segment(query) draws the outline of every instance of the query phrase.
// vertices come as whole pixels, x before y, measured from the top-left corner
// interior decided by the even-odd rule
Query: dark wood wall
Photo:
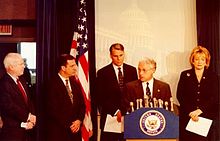
[[[0,35],[0,43],[15,43],[25,41],[36,41],[36,0],[0,0],[0,24],[8,24],[12,25],[12,35]]]

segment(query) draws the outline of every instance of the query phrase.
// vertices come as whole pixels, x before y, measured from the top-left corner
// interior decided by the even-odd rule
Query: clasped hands
[[[189,115],[193,121],[198,121],[199,119],[199,115],[203,113],[200,109],[196,109],[198,110],[195,110],[189,113]]]
[[[21,127],[27,129],[25,130],[30,130],[31,129],[35,126],[36,122],[36,116],[30,113],[29,112],[28,118],[26,122],[22,122],[21,125]]]

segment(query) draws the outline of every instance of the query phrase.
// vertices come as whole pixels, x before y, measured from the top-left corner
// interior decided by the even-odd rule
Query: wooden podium
[[[162,108],[141,108],[125,116],[124,123],[124,138],[128,141],[178,141],[179,133],[179,117],[175,115],[175,114]]]

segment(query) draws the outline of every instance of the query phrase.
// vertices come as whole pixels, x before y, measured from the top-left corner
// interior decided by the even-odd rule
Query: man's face
[[[77,74],[77,70],[78,68],[76,63],[74,59],[72,60],[67,60],[67,63],[65,67],[64,66],[64,71],[67,77],[73,76]]]
[[[124,51],[120,50],[112,49],[112,51],[110,55],[111,59],[112,59],[112,63],[117,66],[121,66],[123,64],[124,60]]]
[[[144,62],[140,62],[138,66],[138,71],[139,79],[143,82],[145,82],[151,80],[153,77],[153,75],[155,71],[155,69],[153,65],[147,64]]]
[[[14,65],[11,65],[10,67],[11,71],[13,74],[13,75],[17,77],[23,75],[24,69],[25,67],[24,62],[22,58],[16,58]]]

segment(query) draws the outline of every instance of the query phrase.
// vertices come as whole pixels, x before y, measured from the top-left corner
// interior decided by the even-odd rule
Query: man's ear
[[[14,66],[13,65],[9,65],[8,68],[9,70],[13,70],[14,68]]]
[[[157,72],[156,71],[156,68],[153,68],[153,73]]]
[[[61,68],[64,72],[66,68],[65,66],[61,66]]]

